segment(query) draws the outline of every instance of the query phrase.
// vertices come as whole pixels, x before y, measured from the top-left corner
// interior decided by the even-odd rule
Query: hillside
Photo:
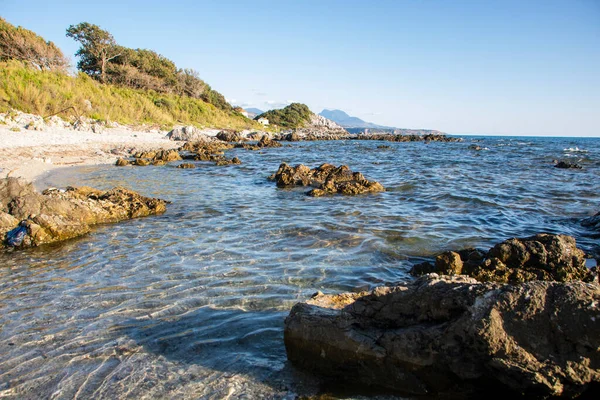
[[[16,109],[24,112],[47,116],[55,114],[65,117],[82,115],[99,120],[114,121],[124,124],[150,124],[168,128],[178,124],[190,124],[207,127],[239,129],[260,129],[260,125],[238,114],[219,109],[213,105],[192,97],[161,93],[148,90],[135,89],[100,83],[82,72],[74,77],[58,71],[43,71],[31,68],[19,61],[0,62],[0,112]]]
[[[145,49],[132,49],[119,45],[110,33],[97,26],[86,22],[68,27],[67,35],[82,45],[75,55],[79,58],[77,66],[81,72],[75,77],[68,74],[68,64],[62,52],[52,43],[33,32],[21,27],[16,27],[0,17],[0,112],[15,109],[44,116],[59,115],[63,117],[75,117],[84,116],[100,120],[113,121],[125,124],[152,124],[167,128],[177,124],[190,124],[207,127],[241,129],[259,129],[260,125],[236,113],[221,93],[214,90],[200,78],[197,71],[179,68],[169,59],[151,50]]]
[[[329,110],[325,109],[318,115],[320,115],[337,123],[345,128],[359,128],[382,129],[393,129],[395,128],[375,124],[373,123],[367,122],[357,117],[353,117],[341,110]]]
[[[313,114],[311,110],[305,104],[297,103],[293,103],[281,109],[277,109],[268,111],[257,116],[255,120],[261,118],[265,118],[269,120],[270,125],[275,125],[282,128],[293,129],[301,128],[310,122]]]

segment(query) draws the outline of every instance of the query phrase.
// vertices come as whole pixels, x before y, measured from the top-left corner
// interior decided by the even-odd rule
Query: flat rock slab
[[[402,392],[420,395],[442,393],[462,382],[492,390],[496,387],[535,397],[557,396],[574,397],[588,390],[591,383],[600,384],[600,287],[594,284],[579,282],[529,282],[516,285],[480,282],[465,276],[440,276],[431,273],[411,283],[393,287],[381,287],[370,292],[329,295],[318,294],[308,301],[294,306],[286,320],[284,335],[288,358],[293,364],[327,378],[383,387]]]
[[[20,225],[27,227],[27,233],[19,247],[31,247],[60,241],[80,236],[89,232],[92,225],[119,221],[156,214],[160,214],[166,211],[166,201],[160,199],[145,197],[127,189],[118,187],[107,191],[103,191],[87,187],[69,187],[65,190],[49,189],[40,194],[34,189],[32,184],[16,178],[7,178],[0,181],[0,234],[2,245],[6,246],[6,234]]]

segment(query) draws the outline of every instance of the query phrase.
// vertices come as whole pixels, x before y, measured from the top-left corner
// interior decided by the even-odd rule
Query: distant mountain
[[[359,128],[382,129],[394,129],[393,127],[389,127],[367,122],[357,117],[353,117],[341,110],[328,110],[324,109],[319,115],[320,115],[337,123],[345,128]]]
[[[261,110],[256,108],[246,108],[245,110],[249,113],[250,113],[254,114],[259,115],[264,113],[265,112]]]

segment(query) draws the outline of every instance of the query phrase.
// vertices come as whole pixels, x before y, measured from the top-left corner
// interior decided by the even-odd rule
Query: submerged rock
[[[556,168],[567,169],[581,169],[583,168],[581,165],[567,161],[560,161],[556,163],[554,167]]]
[[[333,380],[380,386],[410,394],[429,395],[456,390],[456,385],[462,383],[489,390],[508,388],[518,393],[538,397],[557,396],[574,397],[586,390],[591,383],[600,384],[600,289],[598,285],[579,282],[562,283],[537,281],[514,285],[478,282],[465,276],[443,277],[432,274],[408,284],[392,287],[381,287],[370,292],[329,295],[318,294],[307,302],[295,304],[285,322],[284,339],[289,360],[297,366]]]
[[[566,235],[544,234],[540,234],[527,238],[513,238],[496,245],[486,253],[475,249],[463,250],[459,252],[447,252],[440,255],[436,258],[435,266],[428,263],[415,265],[411,271],[414,276],[434,272],[442,274],[455,275],[465,274],[483,282],[490,281],[508,283],[516,283],[537,280],[566,282],[578,280],[585,281],[593,281],[593,276],[585,264],[585,253],[576,247],[576,242],[574,238]]]
[[[196,166],[192,163],[183,163],[179,165],[178,164],[177,168],[182,169],[194,169],[195,167]]]
[[[223,158],[218,160],[216,163],[217,166],[236,165],[238,165],[242,163],[240,159],[236,157],[235,157],[231,159],[229,159]]]
[[[166,209],[166,201],[142,196],[135,192],[122,188],[117,188],[107,191],[103,191],[87,187],[69,187],[65,190],[49,189],[41,194],[35,191],[32,184],[16,178],[7,178],[0,181],[0,233],[2,233],[2,243],[6,245],[7,233],[20,224],[26,228],[26,233],[19,246],[30,247],[60,241],[79,236],[89,232],[90,226],[101,223],[115,222],[128,219],[163,213]]]
[[[591,228],[595,230],[600,230],[600,212],[599,212],[593,216],[586,218],[581,222],[582,226]]]
[[[269,178],[275,181],[278,187],[306,186],[319,186],[306,194],[316,197],[336,193],[347,195],[353,195],[367,193],[381,192],[385,191],[384,187],[379,183],[375,181],[369,181],[359,172],[352,172],[348,167],[344,165],[337,167],[330,164],[325,164],[313,169],[301,164],[294,167],[290,166],[286,163],[282,163],[277,172]]]

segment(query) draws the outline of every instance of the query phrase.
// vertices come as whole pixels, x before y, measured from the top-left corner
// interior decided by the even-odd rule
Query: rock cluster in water
[[[173,149],[168,150],[152,151],[137,152],[133,154],[134,159],[131,161],[121,158],[118,159],[116,163],[117,166],[122,166],[133,165],[137,166],[160,165],[166,165],[168,162],[182,160],[182,158],[178,151]]]
[[[354,195],[366,193],[382,192],[386,190],[379,182],[366,180],[360,172],[352,172],[348,167],[344,165],[337,167],[330,164],[325,164],[313,169],[301,164],[294,167],[290,166],[286,163],[282,163],[277,172],[269,178],[275,181],[278,187],[308,186],[318,186],[317,188],[310,190],[307,194],[314,197],[337,193],[345,195]]]
[[[0,234],[3,246],[7,245],[6,239],[8,234],[21,226],[27,229],[24,235],[17,245],[24,247],[30,247],[64,240],[83,235],[90,231],[90,226],[101,223],[115,222],[128,219],[163,213],[166,209],[167,201],[142,196],[135,192],[119,187],[107,191],[103,191],[87,187],[69,187],[65,190],[49,189],[41,194],[35,191],[32,184],[16,178],[7,178],[0,181]]]
[[[596,284],[573,281],[567,283],[535,281],[515,285],[481,282],[465,276],[441,276],[430,274],[409,284],[378,288],[369,293],[349,293],[338,295],[317,294],[307,302],[295,304],[285,322],[284,336],[288,358],[296,365],[330,379],[380,386],[412,394],[432,395],[442,392],[455,394],[464,385],[483,388],[487,392],[507,388],[529,396],[541,397],[556,396],[574,397],[587,390],[591,383],[598,385],[600,380],[600,287]]]
[[[585,253],[576,247],[575,240],[572,236],[548,234],[539,234],[528,238],[513,238],[498,244],[486,252],[475,249],[467,249],[456,252],[450,251],[438,255],[434,265],[427,262],[415,265],[411,271],[415,275],[421,275],[434,272],[447,275],[467,275],[483,282],[491,281],[506,283],[517,283],[537,280],[565,282],[570,281],[593,281],[593,275],[585,265]]]
[[[582,169],[584,168],[580,165],[579,164],[567,161],[557,161],[554,166],[555,168],[568,169]]]

